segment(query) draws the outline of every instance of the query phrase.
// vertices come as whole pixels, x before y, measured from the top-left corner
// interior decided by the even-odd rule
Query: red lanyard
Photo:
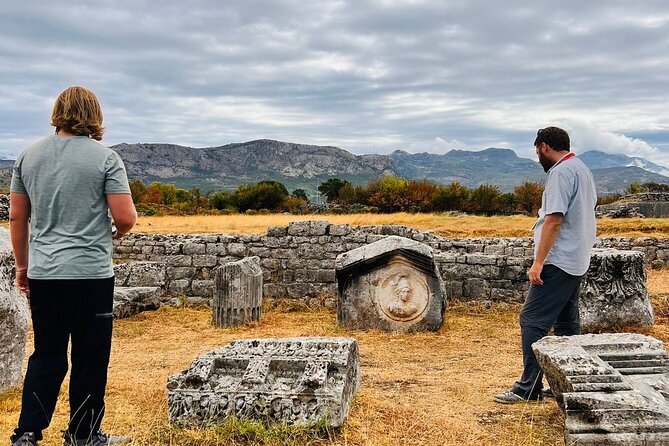
[[[559,161],[555,164],[557,165],[575,156],[574,152],[570,153],[565,156]]]

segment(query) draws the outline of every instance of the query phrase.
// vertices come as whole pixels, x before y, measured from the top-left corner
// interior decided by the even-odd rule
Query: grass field
[[[517,377],[522,363],[517,320],[518,306],[494,307],[490,310],[455,303],[448,312],[440,333],[392,334],[376,331],[346,331],[337,326],[335,312],[327,310],[305,311],[269,310],[260,323],[234,329],[215,329],[210,324],[210,310],[165,308],[116,322],[107,399],[108,408],[103,427],[109,431],[133,435],[135,445],[149,446],[160,445],[208,446],[221,445],[319,445],[411,446],[454,445],[500,446],[511,445],[562,445],[563,419],[555,401],[507,406],[494,403],[491,398],[493,394],[508,387]],[[308,336],[354,336],[359,341],[362,369],[362,385],[355,400],[347,423],[341,431],[317,435],[301,432],[255,432],[247,427],[224,430],[178,430],[167,423],[165,383],[169,375],[181,371],[198,355],[238,338]],[[0,394],[0,438],[8,436],[16,423],[20,406],[19,389]],[[67,388],[65,384],[51,427],[45,433],[44,446],[61,445],[59,431],[67,422]],[[668,317],[658,310],[658,325],[642,332],[669,342]],[[666,302],[659,298],[656,303],[663,308]]]
[[[287,226],[291,221],[306,220],[325,220],[334,224],[350,224],[356,226],[391,224],[405,225],[420,230],[429,230],[446,237],[528,237],[532,235],[530,229],[535,221],[533,217],[519,216],[503,216],[489,217],[468,215],[456,216],[445,214],[419,214],[397,213],[393,214],[310,215],[283,215],[279,214],[259,215],[210,215],[186,216],[140,217],[134,232],[153,233],[182,233],[265,234],[268,226]],[[606,219],[597,220],[599,236],[653,237],[663,238],[669,237],[669,219]]]
[[[522,367],[518,321],[519,305],[496,305],[489,309],[452,302],[439,333],[396,334],[373,331],[347,331],[337,325],[335,312],[327,309],[311,310],[288,303],[266,311],[261,322],[233,329],[217,329],[210,325],[210,310],[202,308],[165,308],[115,322],[107,401],[108,406],[103,430],[133,436],[135,446],[181,445],[186,446],[249,446],[253,445],[372,446],[473,445],[479,446],[563,445],[563,417],[555,401],[505,406],[492,402],[492,395],[509,387],[517,377]],[[245,424],[216,429],[182,430],[170,426],[167,420],[166,377],[186,368],[195,357],[235,339],[293,336],[351,336],[358,340],[361,355],[362,383],[344,428],[337,432],[319,432],[279,429],[267,431]],[[395,214],[389,215],[315,216],[309,218],[356,225],[397,223],[454,237],[487,236],[528,236],[533,219],[525,217],[455,217],[432,215]],[[137,232],[178,233],[263,233],[269,225],[283,225],[305,216],[262,216],[142,217]],[[669,343],[669,269],[648,270],[648,285],[656,312],[656,325],[652,328],[628,330],[648,334]],[[666,220],[638,220],[599,220],[600,235],[668,236],[669,224]],[[20,389],[0,393],[0,443],[9,436],[17,421],[20,408]],[[59,430],[67,426],[67,377],[51,426],[45,433],[44,446],[62,445]]]

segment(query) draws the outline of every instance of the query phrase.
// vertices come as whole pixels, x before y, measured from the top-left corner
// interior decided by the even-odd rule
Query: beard
[[[552,167],[555,165],[555,162],[543,155],[543,153],[539,152],[538,157],[539,157],[539,161],[545,172],[547,173],[550,169]]]

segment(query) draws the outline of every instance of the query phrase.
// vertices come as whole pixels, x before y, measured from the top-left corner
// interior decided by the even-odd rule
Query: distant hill
[[[597,188],[599,194],[622,193],[632,182],[636,182],[640,184],[651,182],[669,184],[669,177],[647,171],[639,167],[611,167],[602,169],[592,169],[593,176],[595,177]]]
[[[366,184],[383,175],[392,175],[415,179],[426,179],[444,184],[458,181],[469,187],[476,187],[484,183],[495,185],[505,192],[512,191],[515,186],[529,180],[543,182],[546,176],[537,161],[518,157],[512,149],[490,148],[480,151],[452,150],[444,154],[414,153],[398,150],[388,155],[355,155],[338,147],[307,145],[263,139],[247,142],[207,148],[194,148],[169,144],[121,144],[110,147],[122,156],[130,178],[138,178],[147,183],[153,181],[170,182],[182,188],[200,187],[203,192],[214,190],[233,190],[242,184],[255,183],[262,180],[279,180],[291,191],[299,187],[316,196],[318,185],[329,178],[341,178],[356,184]],[[640,158],[589,151],[578,156],[592,169],[600,195],[623,191],[633,182],[655,182],[669,184],[669,178],[649,169],[663,171],[664,167]],[[8,188],[13,160],[0,160],[0,188]]]
[[[121,155],[127,167],[129,176],[148,182],[153,180],[173,182],[181,187],[199,186],[206,190],[217,189],[233,189],[242,184],[271,179],[283,182],[289,190],[300,188],[314,191],[319,184],[329,178],[338,177],[360,185],[384,174],[397,175],[397,170],[391,159],[382,155],[355,155],[337,147],[306,145],[267,140],[257,140],[244,143],[198,149],[166,144],[122,144],[111,147]]]
[[[580,159],[591,169],[599,169],[617,167],[638,167],[650,172],[666,176],[669,176],[669,168],[651,162],[643,158],[637,157],[632,157],[622,154],[610,154],[592,150],[579,155]]]
[[[476,187],[484,183],[494,184],[504,191],[511,191],[517,185],[527,180],[532,181],[543,181],[546,176],[538,162],[523,158],[519,158],[512,149],[489,148],[481,151],[452,150],[445,154],[416,153],[412,154],[398,150],[389,155],[398,167],[400,175],[409,178],[427,179],[445,184],[457,181],[469,187]]]

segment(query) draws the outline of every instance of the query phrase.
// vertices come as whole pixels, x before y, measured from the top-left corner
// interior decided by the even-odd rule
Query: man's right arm
[[[106,197],[109,208],[115,225],[117,229],[117,233],[114,235],[114,239],[118,239],[122,237],[130,231],[136,222],[137,218],[136,210],[132,198],[132,194],[123,193],[118,194],[107,194]]]
[[[28,194],[24,193],[10,192],[10,235],[15,259],[16,269],[16,284],[18,289],[22,292],[28,294],[29,292],[27,273],[29,256],[29,221],[31,210],[31,203]]]

